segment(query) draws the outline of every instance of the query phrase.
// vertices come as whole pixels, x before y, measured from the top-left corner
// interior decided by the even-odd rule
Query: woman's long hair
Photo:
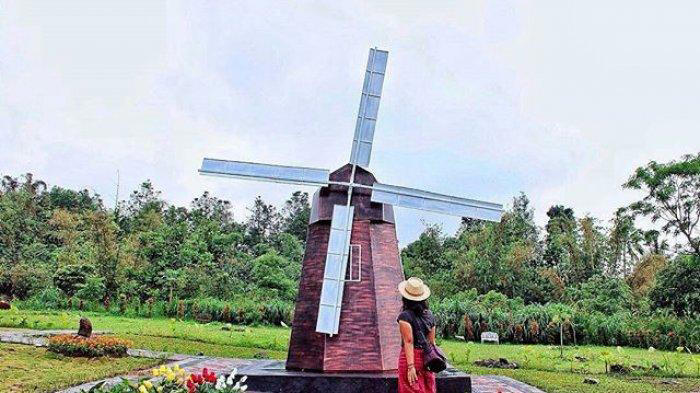
[[[408,310],[412,311],[415,315],[419,317],[423,315],[429,308],[426,300],[418,301],[411,300],[404,297],[402,297],[403,303],[403,310]]]

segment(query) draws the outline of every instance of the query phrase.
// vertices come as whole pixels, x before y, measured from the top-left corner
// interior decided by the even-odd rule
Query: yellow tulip
[[[153,386],[151,382],[147,380],[143,383],[144,385],[147,389],[151,389]]]
[[[154,368],[154,369],[151,370],[151,372],[154,377],[158,377],[160,373],[159,374],[159,370]]]
[[[170,372],[166,374],[166,379],[169,381],[173,381],[175,378],[176,377],[174,373],[172,372]]]
[[[148,392],[146,387],[143,385],[142,384],[139,388],[139,392],[142,393],[146,393]]]
[[[163,392],[163,388],[162,386],[158,386],[156,389],[158,393],[162,393]]]

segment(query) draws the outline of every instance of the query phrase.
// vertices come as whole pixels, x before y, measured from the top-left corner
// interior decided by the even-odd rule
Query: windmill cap
[[[412,277],[398,284],[398,289],[403,297],[409,300],[417,301],[421,301],[426,299],[430,296],[431,292],[429,287],[419,278],[415,277]]]

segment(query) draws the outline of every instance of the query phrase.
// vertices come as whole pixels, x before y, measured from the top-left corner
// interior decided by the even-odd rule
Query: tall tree
[[[665,255],[669,250],[669,244],[667,240],[660,238],[661,233],[657,230],[652,229],[643,232],[644,245],[647,247],[648,251],[654,254],[659,255]]]
[[[609,240],[611,251],[611,260],[608,267],[609,273],[619,275],[625,277],[629,275],[643,254],[644,233],[635,226],[635,217],[629,213],[627,208],[620,208],[616,212],[612,220],[612,227],[610,233]]]
[[[546,231],[545,248],[543,258],[544,266],[556,269],[559,273],[566,281],[570,281],[570,277],[567,277],[570,267],[576,263],[575,259],[579,257],[578,252],[578,242],[576,230],[577,224],[573,209],[560,205],[554,205],[546,212],[549,219],[545,227]]]
[[[641,190],[646,194],[641,200],[634,203],[629,207],[635,213],[650,217],[653,222],[658,222],[662,224],[661,228],[664,233],[683,238],[685,243],[678,246],[700,257],[700,230],[698,226],[700,219],[700,153],[693,155],[684,155],[681,159],[663,163],[652,161],[645,166],[637,168],[635,172],[623,186],[629,189]]]
[[[308,193],[300,191],[295,191],[289,199],[285,202],[285,206],[282,210],[282,230],[294,236],[303,243],[306,241],[307,229],[309,221],[311,209]]]
[[[44,181],[40,180],[35,180],[32,173],[27,173],[23,175],[24,179],[22,186],[29,194],[35,196],[40,194],[46,191],[48,185]]]
[[[598,274],[602,273],[608,253],[607,241],[607,237],[603,229],[595,218],[587,216],[579,220],[581,236],[580,257],[575,268],[576,281],[581,282],[585,281]]]
[[[191,203],[191,207],[189,213],[190,219],[194,222],[199,222],[205,220],[210,220],[219,224],[223,229],[233,223],[233,214],[231,210],[231,203],[227,200],[223,200],[210,195],[208,191],[205,191],[201,196],[194,199]]]
[[[247,222],[247,227],[248,243],[250,247],[263,243],[269,243],[270,239],[279,232],[281,223],[281,217],[277,210],[273,205],[265,203],[259,195],[255,200],[252,208],[249,208],[250,215]]]
[[[126,217],[119,218],[119,223],[127,233],[156,228],[162,222],[162,214],[166,206],[165,201],[161,199],[161,191],[156,189],[150,180],[145,180],[138,189],[132,192],[126,205]]]
[[[4,175],[0,181],[0,186],[2,189],[2,193],[7,193],[15,191],[19,188],[20,184],[19,180],[16,178],[9,175]]]

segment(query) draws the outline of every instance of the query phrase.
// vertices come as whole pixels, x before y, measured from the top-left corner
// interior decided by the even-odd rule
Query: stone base
[[[397,393],[398,385],[396,372],[366,373],[327,373],[292,371],[285,369],[284,362],[278,361],[260,361],[239,369],[239,374],[248,376],[247,383],[249,391],[269,393],[326,393],[330,392],[349,393]],[[450,367],[437,375],[437,391],[441,393],[471,393],[471,379],[468,375]]]

